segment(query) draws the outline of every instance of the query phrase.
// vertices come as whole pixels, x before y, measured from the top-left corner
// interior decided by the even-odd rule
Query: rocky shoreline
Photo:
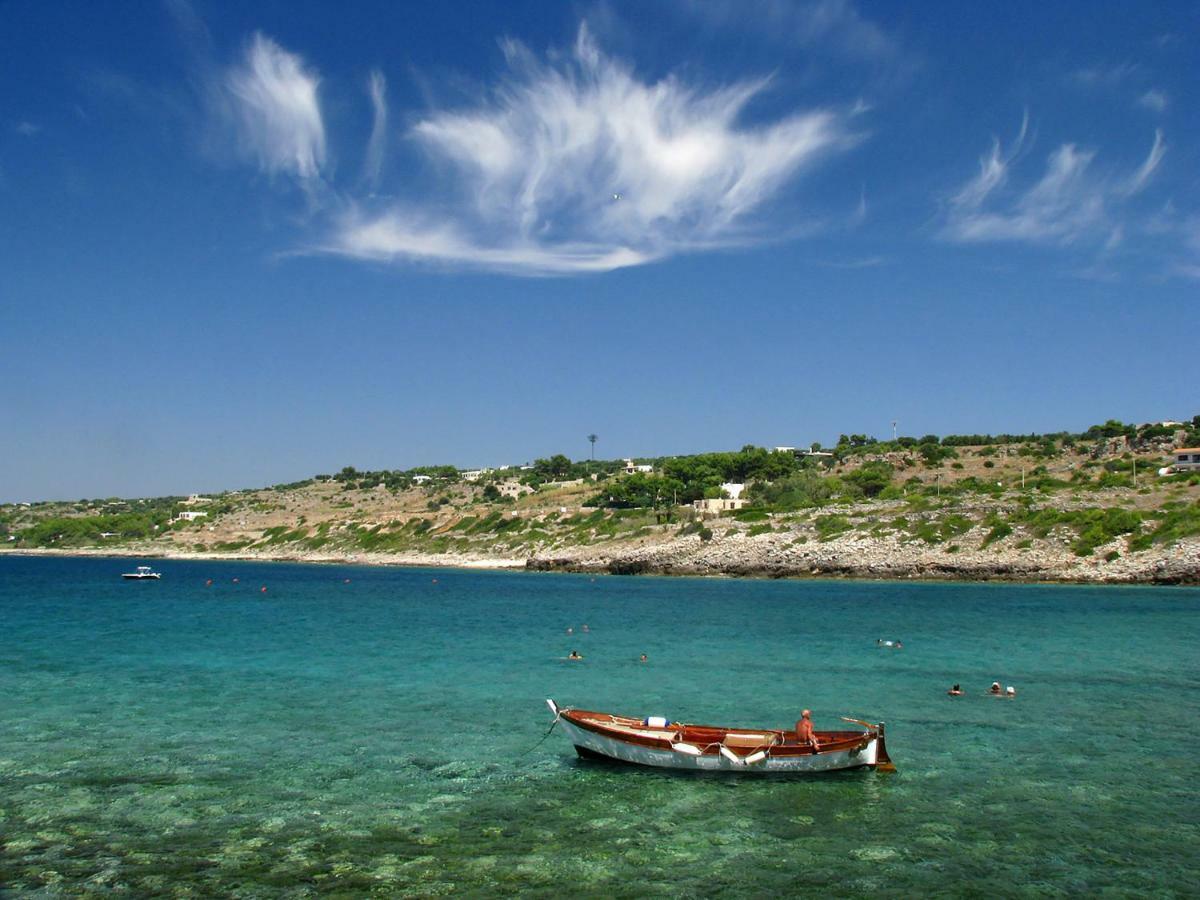
[[[938,580],[1083,583],[1092,584],[1200,584],[1200,541],[1185,541],[1163,551],[1153,550],[1108,561],[1101,552],[1089,557],[1076,557],[1066,545],[1058,553],[1053,546],[1030,547],[1024,550],[995,552],[962,550],[956,552],[859,537],[813,545],[796,545],[788,541],[754,539],[737,546],[705,546],[697,539],[682,547],[682,541],[658,547],[632,549],[617,553],[597,553],[581,547],[578,552],[531,557],[527,568],[542,571],[703,576],[713,575],[778,578],[829,577],[886,580]]]
[[[1023,547],[995,547],[984,549],[955,549],[883,536],[845,535],[821,542],[790,532],[749,536],[742,531],[706,542],[694,534],[651,543],[610,543],[569,547],[522,558],[488,553],[376,553],[298,552],[279,549],[232,552],[201,552],[151,545],[105,549],[47,550],[3,550],[6,555],[81,556],[300,562],[316,564],[381,565],[587,573],[591,574],[789,578],[842,578],[880,580],[996,581],[1049,583],[1200,585],[1200,539],[1190,538],[1169,546],[1126,555],[1121,540],[1086,557],[1075,556],[1067,539],[1050,537]]]

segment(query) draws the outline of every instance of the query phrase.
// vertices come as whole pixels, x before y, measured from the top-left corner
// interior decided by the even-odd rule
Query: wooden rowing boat
[[[866,730],[815,731],[818,747],[798,741],[794,732],[687,724],[656,717],[638,718],[571,708],[561,708],[550,698],[547,703],[580,756],[645,766],[698,771],[726,771],[768,773],[810,773],[860,768],[896,771],[886,751],[883,723],[875,724],[842,717],[846,720]]]

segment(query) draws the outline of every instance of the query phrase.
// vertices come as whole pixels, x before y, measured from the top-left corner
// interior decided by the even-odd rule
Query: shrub
[[[846,517],[838,515],[826,515],[817,517],[814,524],[820,541],[828,541],[840,534],[851,529],[852,524]]]
[[[994,516],[984,523],[986,525],[990,524],[991,528],[981,544],[981,549],[985,549],[991,544],[1012,534],[1014,528],[1007,522]]]

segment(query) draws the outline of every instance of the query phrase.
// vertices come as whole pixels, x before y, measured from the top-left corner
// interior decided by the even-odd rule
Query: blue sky
[[[838,433],[908,434],[1081,429],[1110,417],[1143,422],[1200,412],[1187,363],[1195,354],[1200,273],[1200,7],[1176,3],[855,4],[850,2],[462,3],[58,3],[0,4],[0,398],[4,426],[0,500],[187,493],[268,484],[341,469],[516,463],[560,452],[585,458],[591,431],[604,458],[836,440]]]

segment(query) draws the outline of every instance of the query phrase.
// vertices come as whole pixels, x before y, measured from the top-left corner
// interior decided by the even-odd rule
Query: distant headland
[[[880,440],[864,435],[842,435],[835,447],[774,447],[645,459],[573,460],[562,454],[521,465],[464,470],[449,466],[363,472],[350,468],[298,482],[201,496],[0,504],[0,545],[6,553],[91,554],[513,568],[623,574],[894,578],[1200,584],[1200,415],[1187,421],[1129,425],[1112,420],[1081,433],[924,436]]]

